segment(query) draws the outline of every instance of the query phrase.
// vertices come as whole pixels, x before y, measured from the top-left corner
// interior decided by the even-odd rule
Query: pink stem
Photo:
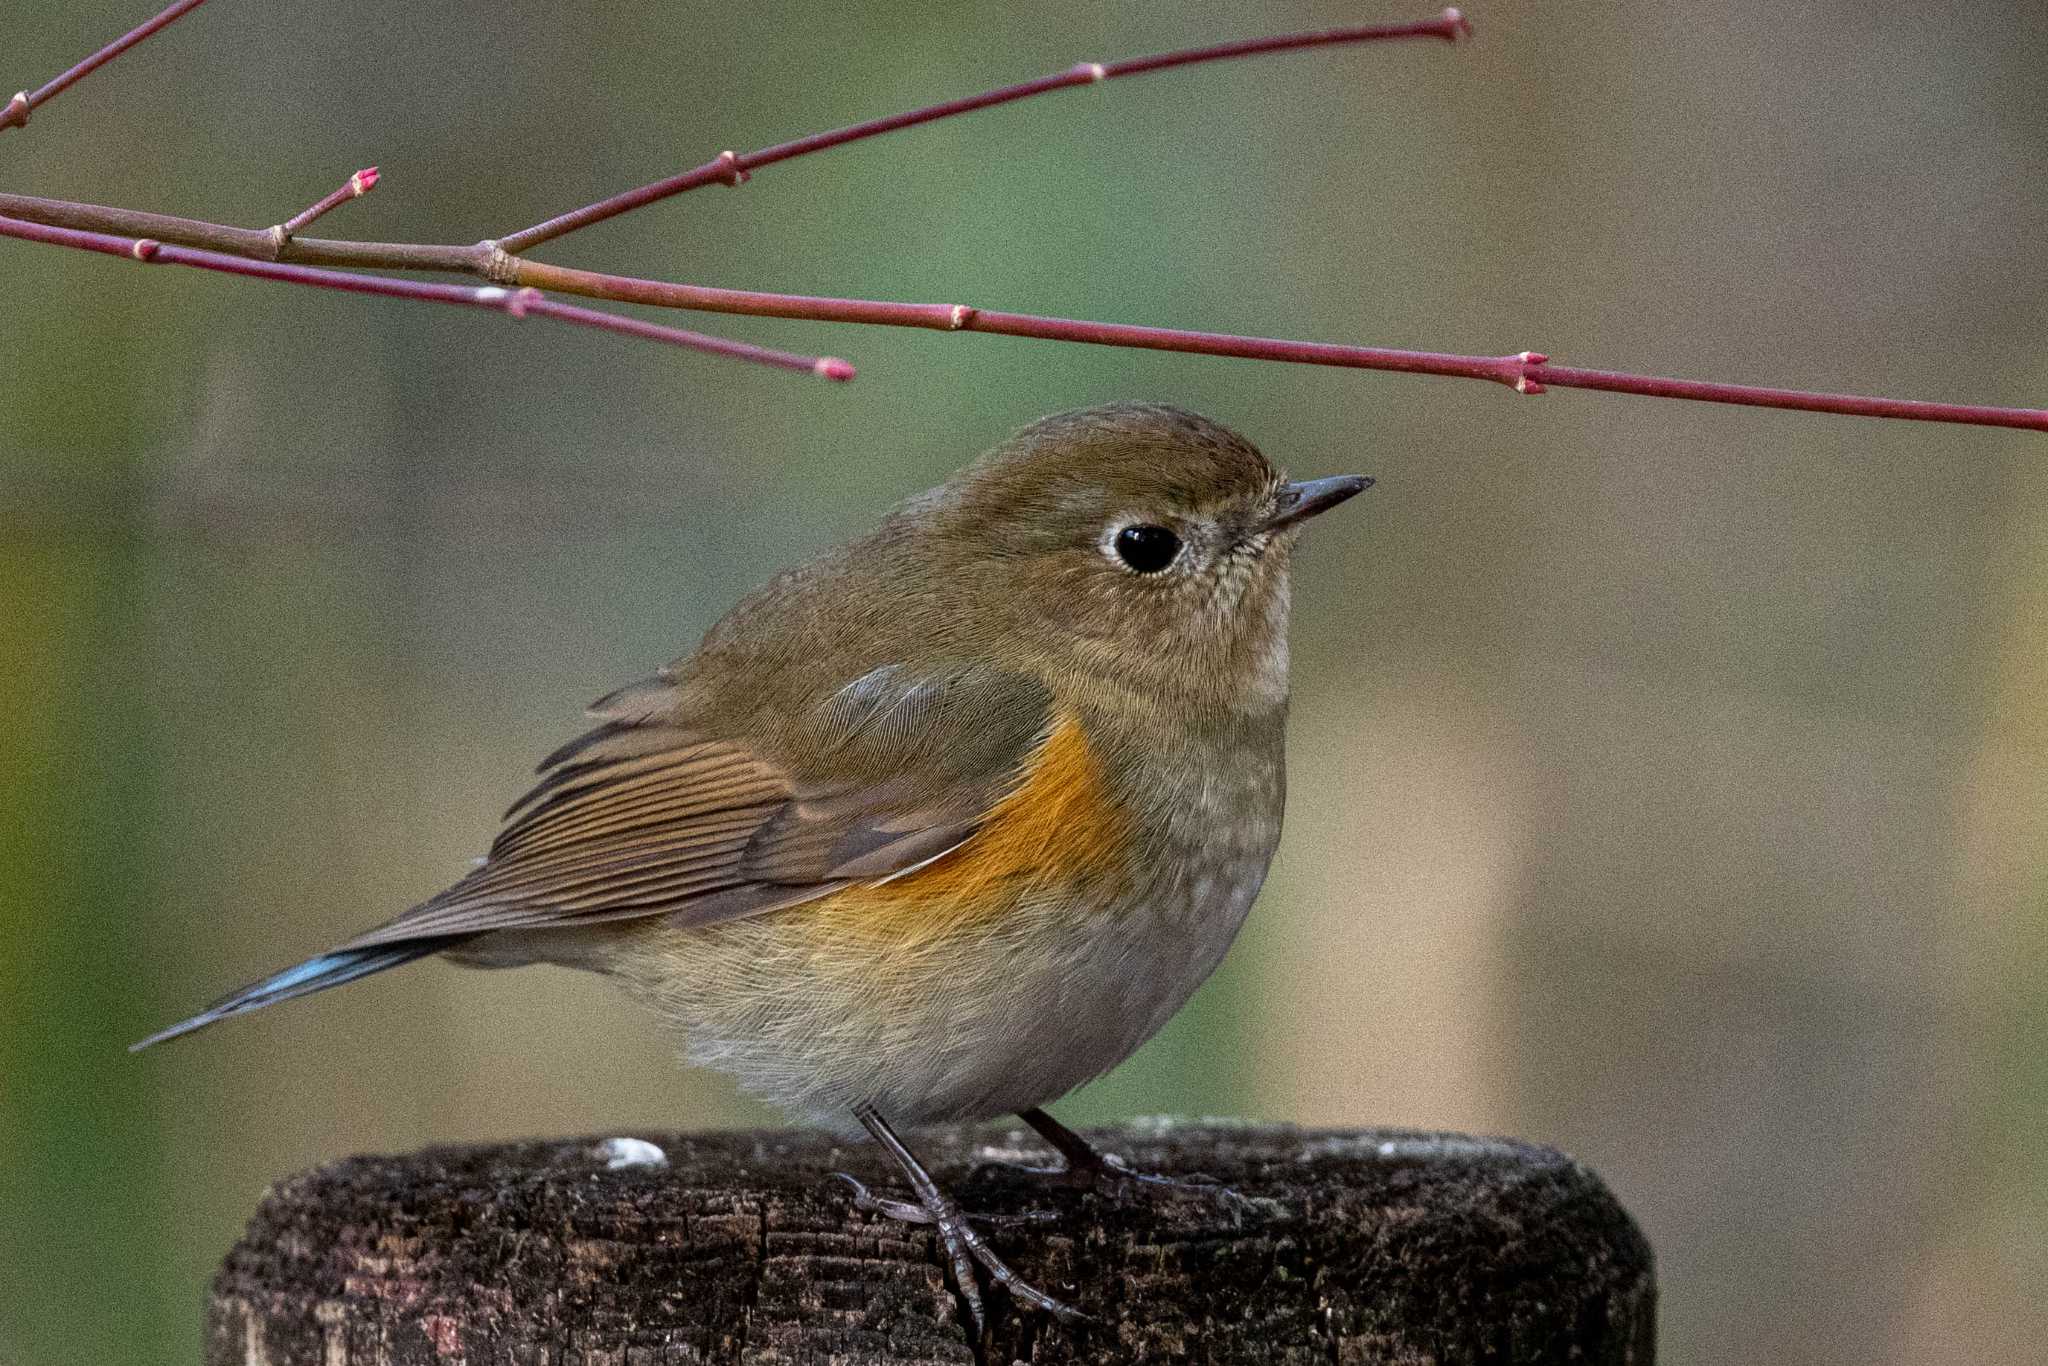
[[[1534,356],[1521,369],[1527,392],[1540,393],[1545,386],[1571,387],[1645,396],[1870,417],[1994,426],[2048,431],[2048,410],[2006,408],[1741,385],[1552,365],[1542,356]]]
[[[518,318],[533,313],[576,324],[844,380],[855,372],[843,359],[797,355],[563,303],[543,295],[536,286],[627,302],[734,313],[993,333],[1062,341],[1490,380],[1532,395],[1550,386],[1838,414],[2048,430],[2048,410],[1942,403],[1689,380],[1553,365],[1539,352],[1492,357],[1360,347],[1054,318],[951,305],[825,298],[709,288],[595,273],[515,259],[510,254],[647,203],[718,180],[737,186],[755,168],[902,128],[1077,85],[1197,63],[1321,45],[1416,37],[1456,40],[1471,28],[1455,8],[1433,20],[1407,24],[1358,26],[1255,39],[1103,64],[1084,63],[1056,75],[776,145],[742,157],[729,151],[690,172],[611,198],[476,248],[291,241],[296,232],[377,183],[377,168],[367,168],[313,205],[267,232],[5,195],[16,210],[74,220],[73,226],[0,216],[0,236],[350,292],[495,308]],[[0,111],[0,129],[25,124],[31,110],[204,2],[180,0],[35,91],[17,93]],[[518,282],[519,288],[459,286],[345,272],[275,259],[288,247],[305,255],[402,268],[463,270]],[[112,220],[216,243],[240,254],[94,231],[74,224]]]
[[[463,271],[509,285],[656,307],[951,331],[976,331],[1045,339],[1308,364],[1483,379],[1533,395],[1548,386],[1586,388],[1649,396],[1911,420],[1952,422],[2048,431],[2048,411],[1895,399],[1716,383],[1551,365],[1541,353],[1478,356],[1207,333],[996,311],[960,305],[835,298],[716,288],[593,272],[494,253],[486,243],[476,247],[293,239],[280,246],[267,232],[110,208],[0,194],[0,217],[0,235],[121,252],[139,236],[206,244],[202,256],[274,262],[279,249],[330,266]],[[851,373],[843,362],[795,357],[796,364],[837,379]],[[637,335],[646,324],[598,312],[599,326]],[[319,270],[321,281],[366,278]],[[128,237],[95,232],[107,227]]]
[[[367,193],[377,185],[380,177],[377,166],[370,166],[358,171],[336,189],[285,221],[271,229],[272,234],[281,242],[290,238],[327,213],[342,204]]]
[[[1435,19],[1408,23],[1352,26],[1241,41],[1107,63],[1080,63],[1065,71],[1017,84],[789,141],[743,155],[728,150],[701,166],[582,207],[499,239],[497,246],[514,255],[611,217],[714,182],[737,186],[760,167],[901,129],[1066,88],[1185,65],[1320,46],[1425,37],[1453,41],[1472,32],[1469,23],[1456,8],[1447,8]]]
[[[853,378],[853,367],[836,358],[804,356],[603,312],[550,299],[534,288],[481,287],[402,279],[253,259],[142,238],[129,238],[0,217],[0,235],[131,258],[146,263],[179,265],[346,292],[495,309],[516,318],[533,314],[593,328],[787,369],[805,371],[838,381]]]
[[[581,295],[658,306],[825,321],[991,333],[1041,339],[1242,358],[1488,380],[1527,394],[1541,394],[1547,386],[1595,389],[1639,395],[1873,417],[1961,423],[2048,431],[2048,410],[1927,402],[1678,379],[1551,365],[1540,352],[1485,356],[1364,347],[1057,318],[955,305],[819,297],[724,289],[613,276],[521,259],[515,270],[521,282]]]
[[[26,124],[30,112],[84,77],[199,6],[205,0],[177,0],[156,16],[89,56],[33,92],[17,92],[0,111],[0,130]]]

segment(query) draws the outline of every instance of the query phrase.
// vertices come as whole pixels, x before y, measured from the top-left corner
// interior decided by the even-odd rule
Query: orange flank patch
[[[1027,762],[1019,785],[995,804],[981,827],[963,843],[925,866],[890,879],[855,885],[812,904],[804,914],[839,929],[914,940],[943,935],[946,931],[1012,909],[1027,896],[1078,887],[1115,889],[1125,881],[1120,859],[1130,840],[1126,819],[1110,799],[1099,762],[1077,721],[1063,715]]]

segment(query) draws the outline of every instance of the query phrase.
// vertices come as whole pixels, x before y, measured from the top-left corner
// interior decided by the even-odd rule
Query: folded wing
[[[710,736],[663,705],[664,679],[621,691],[593,708],[607,723],[548,757],[538,784],[513,807],[484,864],[438,896],[342,946],[353,950],[429,938],[446,941],[499,930],[562,927],[660,915],[701,925],[800,904],[855,881],[885,877],[939,856],[965,840],[1013,782],[1046,728],[1049,700],[1040,685],[1015,675],[974,668],[920,670],[887,665],[851,683],[802,717],[746,738]]]

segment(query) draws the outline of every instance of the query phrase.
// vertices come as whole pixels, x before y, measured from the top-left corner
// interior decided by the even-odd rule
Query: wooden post
[[[992,1299],[989,1339],[972,1344],[928,1230],[856,1212],[833,1170],[849,1171],[880,1191],[897,1185],[873,1147],[784,1130],[527,1143],[343,1159],[271,1189],[212,1286],[205,1360],[212,1366],[486,1366],[615,1366],[1179,1361],[1234,1363],[1650,1365],[1655,1345],[1652,1253],[1631,1219],[1590,1171],[1547,1147],[1452,1135],[1159,1123],[1095,1132],[1092,1139],[1143,1169],[1214,1176],[1243,1194],[1245,1202],[1135,1188],[1081,1194],[1040,1176],[976,1163],[1050,1160],[1025,1132],[920,1133],[915,1146],[971,1210],[1053,1210],[1053,1221],[990,1225],[991,1241],[1023,1276],[1096,1317],[1071,1328]]]

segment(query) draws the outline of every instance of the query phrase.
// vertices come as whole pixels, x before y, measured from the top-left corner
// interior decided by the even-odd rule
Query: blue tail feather
[[[194,1016],[166,1028],[130,1046],[131,1053],[195,1031],[229,1017],[341,985],[440,951],[454,941],[448,937],[435,938],[356,949],[338,950],[312,958],[238,990]]]

